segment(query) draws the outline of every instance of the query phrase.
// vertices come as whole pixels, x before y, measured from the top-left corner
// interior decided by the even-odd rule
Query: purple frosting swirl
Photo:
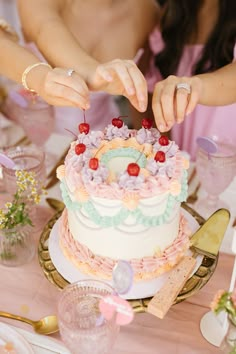
[[[98,148],[100,145],[101,141],[104,137],[104,134],[100,131],[92,131],[87,134],[87,135],[84,133],[79,134],[78,137],[78,143],[82,143],[86,145],[89,148],[94,148],[94,147]]]
[[[70,162],[75,170],[78,172],[80,171],[83,166],[84,166],[86,162],[88,162],[92,155],[90,150],[86,149],[85,152],[79,155],[75,154],[71,157]]]
[[[128,129],[127,125],[123,124],[124,125],[120,128],[117,127],[112,124],[109,124],[107,127],[105,135],[105,138],[109,140],[109,141],[115,138],[117,138],[128,139],[129,137],[129,127]]]
[[[97,170],[93,170],[89,168],[89,162],[87,162],[83,168],[81,172],[82,179],[85,185],[89,182],[93,182],[96,184],[100,184],[105,182],[108,176],[109,172],[107,167],[103,164],[99,162],[99,166]]]
[[[118,179],[118,183],[119,187],[126,189],[133,190],[139,190],[143,187],[145,179],[143,175],[141,174],[140,174],[137,176],[130,176],[127,171],[126,171],[119,175]]]
[[[160,132],[155,128],[148,129],[142,128],[137,132],[136,139],[139,144],[150,143],[148,144],[153,144],[158,140],[160,136]]]
[[[162,176],[166,176],[170,178],[173,176],[174,168],[174,164],[172,160],[170,159],[168,159],[164,162],[156,162],[154,158],[150,158],[147,163],[146,168],[150,171],[152,175],[157,176],[157,175]]]
[[[173,141],[169,141],[169,144],[165,146],[161,145],[160,144],[158,140],[153,146],[153,150],[156,154],[157,151],[163,151],[166,155],[167,159],[168,158],[175,156],[179,148],[178,147]]]

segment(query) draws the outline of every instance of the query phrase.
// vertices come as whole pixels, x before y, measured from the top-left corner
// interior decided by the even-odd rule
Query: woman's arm
[[[133,61],[127,60],[116,60],[103,64],[100,63],[85,52],[78,41],[69,30],[64,22],[62,15],[64,0],[18,0],[18,5],[24,33],[27,39],[34,41],[49,63],[55,66],[64,67],[71,67],[83,78],[91,91],[105,91],[111,94],[118,95],[123,95],[127,97],[135,108],[141,111],[145,111],[147,104],[147,91],[146,82],[142,74]]]
[[[89,106],[89,92],[87,87],[83,80],[77,74],[70,77],[67,76],[67,70],[58,68],[52,69],[44,65],[38,65],[27,74],[27,84],[31,89],[35,91],[50,104],[62,106],[76,106],[86,110]],[[7,32],[0,28],[0,47],[5,49],[1,51],[0,60],[0,74],[1,74],[19,83],[22,81],[22,75],[26,68],[39,62],[39,59],[29,51],[19,45]]]
[[[195,108],[197,104],[212,106],[219,106],[232,104],[236,102],[236,62],[223,67],[215,72],[193,76],[194,77],[182,77],[170,76],[166,79],[157,83],[154,90],[152,102],[152,107],[156,123],[160,131],[165,131],[170,130],[174,123],[181,123],[187,115],[191,113]],[[176,88],[179,83],[184,83],[189,85],[190,93],[185,88]]]

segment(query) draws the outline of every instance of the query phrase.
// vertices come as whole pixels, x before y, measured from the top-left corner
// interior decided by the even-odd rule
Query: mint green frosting
[[[93,203],[90,199],[84,202],[72,201],[71,199],[64,180],[61,182],[60,186],[62,193],[62,197],[66,206],[68,210],[73,211],[79,211],[82,207],[86,212],[91,220],[96,224],[100,226],[105,228],[118,226],[124,223],[124,222],[131,214],[135,219],[137,224],[141,224],[145,226],[157,226],[163,224],[167,222],[173,210],[174,205],[179,202],[186,200],[187,194],[187,171],[184,170],[182,179],[181,184],[181,191],[178,196],[174,196],[169,194],[167,202],[166,207],[162,215],[154,216],[150,216],[144,215],[140,208],[138,207],[134,210],[129,210],[124,206],[118,211],[116,215],[112,216],[103,216],[98,212]]]
[[[123,148],[119,148],[112,150],[110,150],[102,155],[101,158],[101,162],[105,164],[107,166],[110,160],[117,157],[127,157],[131,158],[138,163],[141,168],[144,168],[146,165],[147,160],[145,155],[133,148],[125,148],[121,147]]]

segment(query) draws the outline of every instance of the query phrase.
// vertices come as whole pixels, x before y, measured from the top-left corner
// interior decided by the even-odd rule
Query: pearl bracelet
[[[33,69],[38,66],[43,65],[49,67],[51,69],[52,69],[51,65],[47,64],[49,63],[41,62],[37,62],[39,63],[36,63],[27,67],[24,71],[22,75],[22,84],[25,89],[31,92],[34,92],[35,94],[35,90],[29,88],[26,80],[27,78],[28,73]]]

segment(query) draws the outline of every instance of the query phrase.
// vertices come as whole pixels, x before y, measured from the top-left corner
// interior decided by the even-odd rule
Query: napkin
[[[40,335],[35,333],[30,332],[24,329],[10,325],[10,326],[25,338],[31,345],[35,354],[70,354],[70,352],[62,343],[55,339],[53,339],[49,336]]]

